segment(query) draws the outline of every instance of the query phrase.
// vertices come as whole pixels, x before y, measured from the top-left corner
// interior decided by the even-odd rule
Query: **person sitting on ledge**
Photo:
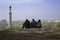
[[[25,28],[30,28],[30,22],[27,18],[26,20],[23,24],[22,30],[25,26]]]
[[[30,28],[36,28],[36,22],[33,18],[32,21],[30,24]]]
[[[41,21],[42,20],[38,20],[38,22],[36,24],[36,28],[42,28]]]

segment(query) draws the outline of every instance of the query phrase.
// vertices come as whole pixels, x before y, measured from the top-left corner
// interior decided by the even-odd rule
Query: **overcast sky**
[[[8,19],[8,14],[9,16],[8,12],[9,14],[9,7],[11,4],[12,8],[12,14],[13,20],[23,20],[27,19],[31,20],[32,18],[37,19],[60,19],[60,0],[0,0],[0,19]]]

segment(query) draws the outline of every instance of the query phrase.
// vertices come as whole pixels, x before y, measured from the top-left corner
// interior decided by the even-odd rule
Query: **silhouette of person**
[[[23,24],[23,27],[22,28],[26,27],[24,28],[30,28],[30,22],[27,18],[26,20]]]
[[[36,28],[42,28],[41,21],[42,20],[38,20],[37,25],[36,23]]]
[[[30,27],[33,28],[37,27],[36,26],[36,22],[33,18],[30,24]]]

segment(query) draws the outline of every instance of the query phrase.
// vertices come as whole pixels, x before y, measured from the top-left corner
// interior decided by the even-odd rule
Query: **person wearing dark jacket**
[[[30,28],[30,22],[27,18],[26,20],[23,24],[23,27],[22,28],[26,27],[24,28]]]
[[[32,28],[36,28],[36,22],[33,18],[31,23],[30,24],[31,29]]]
[[[42,28],[41,21],[42,20],[38,20],[38,22],[36,24],[36,28]]]

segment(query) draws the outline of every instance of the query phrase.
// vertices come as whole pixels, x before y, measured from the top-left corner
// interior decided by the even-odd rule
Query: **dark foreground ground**
[[[36,31],[30,30],[19,30],[21,31],[13,30],[7,30],[3,31],[0,31],[0,40],[60,40],[60,30],[56,31],[51,30],[53,31],[48,31],[44,30],[46,31],[36,30],[38,31],[34,30]]]

